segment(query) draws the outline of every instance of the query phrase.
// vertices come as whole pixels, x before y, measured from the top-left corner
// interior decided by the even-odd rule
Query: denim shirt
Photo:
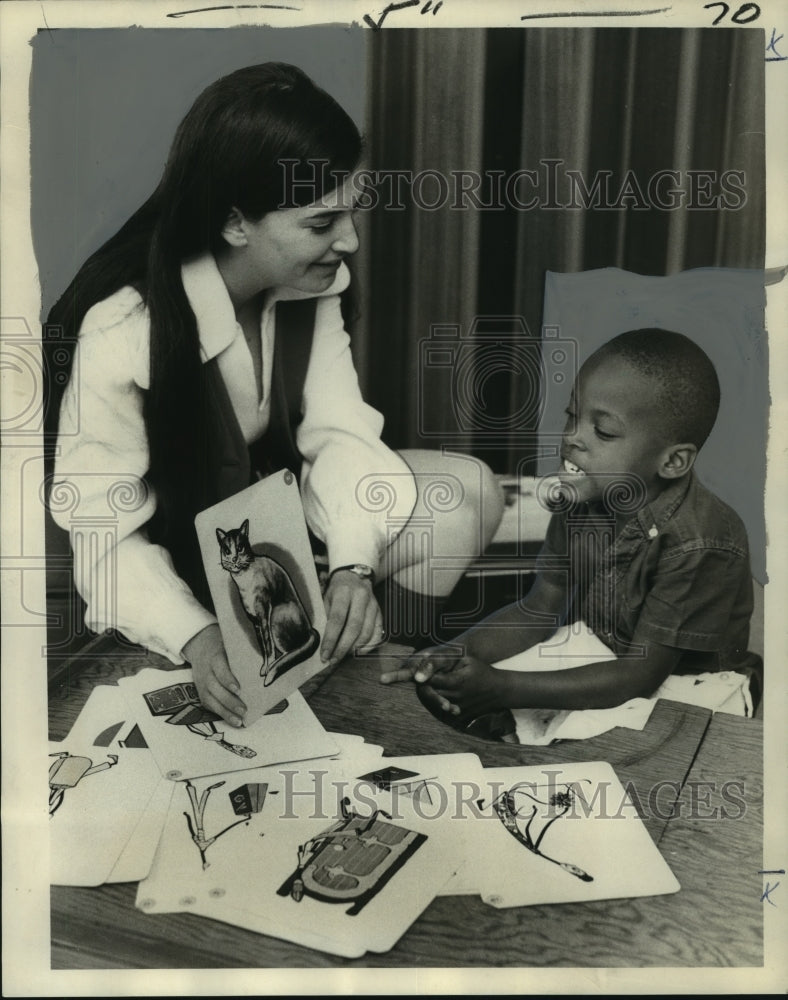
[[[614,517],[599,504],[582,504],[568,512],[553,515],[539,559],[539,570],[561,586],[568,587],[570,621],[583,620],[617,656],[633,653],[633,636],[684,651],[677,669],[683,672],[733,669],[751,665],[753,656],[747,652],[753,595],[746,531],[738,515],[690,474],[670,484],[655,500],[638,511],[616,532]]]

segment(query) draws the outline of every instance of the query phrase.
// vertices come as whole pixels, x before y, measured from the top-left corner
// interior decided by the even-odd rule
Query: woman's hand
[[[433,673],[428,684],[424,685],[423,691],[428,700],[432,700],[445,711],[468,720],[506,707],[506,672],[495,669],[488,663],[473,656],[464,656],[458,660],[453,669],[446,671],[440,670]]]
[[[212,624],[205,628],[190,640],[183,648],[183,656],[191,664],[194,680],[202,705],[207,709],[217,714],[234,727],[242,727],[246,712],[246,706],[237,695],[240,687],[229,666],[218,624]]]
[[[360,652],[379,643],[383,635],[381,611],[373,593],[371,580],[363,578],[348,570],[338,570],[330,576],[324,598],[328,618],[321,648],[321,659],[331,664],[337,663],[354,650]]]

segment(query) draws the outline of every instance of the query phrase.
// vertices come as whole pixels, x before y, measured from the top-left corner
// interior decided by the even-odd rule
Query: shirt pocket
[[[656,540],[645,542],[638,546],[626,559],[619,562],[615,576],[616,638],[626,641],[631,641],[637,627],[641,612],[652,587],[659,559],[659,545]]]

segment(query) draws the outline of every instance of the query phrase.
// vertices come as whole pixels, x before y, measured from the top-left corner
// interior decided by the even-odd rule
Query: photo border
[[[683,968],[679,969],[404,969],[172,970],[50,971],[48,834],[34,776],[46,771],[46,669],[42,670],[42,639],[38,629],[4,628],[2,635],[2,759],[4,995],[13,996],[140,995],[235,995],[346,992],[447,993],[556,992],[665,993],[783,992],[788,981],[784,942],[788,937],[788,904],[764,908],[764,969]],[[354,23],[367,27],[385,12],[382,30],[410,27],[520,27],[525,13],[531,27],[707,27],[722,9],[720,4],[676,2],[640,6],[626,2],[594,4],[594,8],[620,10],[619,16],[592,17],[589,10],[571,20],[579,5],[551,0],[498,0],[484,5],[453,0],[430,6],[357,2],[258,4],[214,5],[154,0],[128,2],[53,0],[35,4],[11,0],[0,7],[0,57],[2,64],[0,163],[2,170],[2,340],[30,331],[31,344],[38,339],[39,297],[30,229],[28,85],[32,52],[29,42],[37,30],[70,27],[222,27]],[[788,659],[785,613],[788,578],[788,531],[784,530],[787,475],[783,441],[788,422],[788,337],[783,336],[788,316],[788,279],[767,287],[766,325],[769,333],[771,405],[766,492],[769,579],[765,602],[765,659],[779,665]],[[766,269],[784,269],[788,262],[788,199],[784,193],[788,151],[783,121],[788,63],[775,59],[766,62],[767,218]],[[785,868],[788,791],[785,777],[787,685],[772,677],[764,709],[766,802],[765,806],[764,867]],[[36,439],[5,433],[2,454],[2,524],[4,553],[26,552],[44,534],[41,503],[19,504],[13,495],[21,464],[36,450]],[[788,54],[788,4],[761,1],[762,20],[749,26],[785,34],[784,51]],[[25,395],[29,372],[3,369],[3,415]],[[19,610],[12,585],[3,588],[2,621],[11,623]],[[5,579],[23,570],[13,553],[0,563]],[[37,572],[41,592],[30,596],[32,607],[43,607],[43,573]],[[752,891],[761,891],[755,876]]]

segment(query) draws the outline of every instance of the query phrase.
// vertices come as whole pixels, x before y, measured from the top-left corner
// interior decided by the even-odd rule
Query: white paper
[[[680,886],[651,838],[611,766],[604,762],[529,767],[485,768],[484,808],[475,826],[476,838],[466,866],[454,887],[457,892],[478,892],[488,904],[499,907],[658,895],[677,891]],[[499,815],[506,815],[519,836],[512,834]],[[507,809],[507,794],[512,808]]]
[[[100,685],[92,689],[69,733],[67,738],[77,743],[91,744],[106,748],[116,741],[118,735],[127,730],[128,707],[118,686],[114,685]]]
[[[98,885],[108,880],[113,869],[129,843],[161,779],[161,775],[151,754],[147,750],[96,747],[69,739],[49,746],[50,820],[50,880],[53,885]]]
[[[136,882],[146,877],[152,865],[166,818],[174,787],[173,783],[161,777],[159,782],[129,840],[105,881],[110,883]]]
[[[280,767],[178,783],[151,875],[138,886],[137,906],[150,913],[197,909],[207,916],[215,905],[218,920],[235,913],[234,922],[338,954],[389,949],[426,907],[456,867],[437,826],[418,829],[411,813],[406,820],[378,813],[370,785],[330,760],[322,771],[313,766],[309,771]],[[236,778],[253,788],[267,786],[260,812],[235,813],[233,800],[250,794],[233,786]],[[365,837],[369,825],[373,839]]]
[[[118,683],[131,713],[137,718],[139,726],[163,774],[173,780],[257,767],[267,764],[319,757],[336,753],[337,746],[299,693],[295,692],[288,697],[286,710],[263,716],[252,726],[236,729],[202,709],[197,700],[191,669],[164,671],[147,669]]]

